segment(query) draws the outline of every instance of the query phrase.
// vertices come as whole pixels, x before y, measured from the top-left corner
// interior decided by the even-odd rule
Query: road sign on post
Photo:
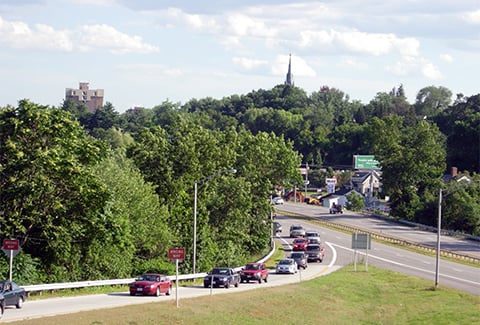
[[[173,261],[175,261],[176,267],[176,281],[175,279],[176,287],[175,293],[176,299],[176,305],[177,309],[179,307],[178,288],[178,264],[179,260],[183,261],[185,258],[185,248],[181,248],[175,247],[177,248],[169,248],[168,255],[169,259]]]
[[[3,249],[6,250],[18,250],[19,248],[19,241],[16,239],[4,239],[3,242]]]
[[[368,250],[371,249],[371,238],[370,234],[366,233],[353,233],[352,236],[352,249],[354,249],[354,269],[356,272],[356,261],[357,249],[365,249],[366,251],[366,258],[365,262],[367,272],[368,270]]]
[[[183,248],[169,248],[168,255],[169,259],[172,260],[184,260],[185,258],[185,249]]]
[[[12,281],[13,260],[13,257],[17,255],[20,250],[19,242],[18,239],[4,239],[3,242],[2,250],[6,255],[6,256],[10,258],[9,269],[9,280]]]

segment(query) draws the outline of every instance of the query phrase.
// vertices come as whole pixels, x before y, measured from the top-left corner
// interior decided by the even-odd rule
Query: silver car
[[[276,273],[284,273],[293,274],[297,273],[298,269],[297,264],[294,259],[290,258],[282,258],[277,264],[276,269]]]
[[[292,225],[290,228],[290,237],[293,238],[300,237],[304,237],[305,235],[305,229],[300,225]]]
[[[306,239],[308,239],[310,243],[320,243],[321,241],[319,233],[315,231],[306,231],[305,235]]]

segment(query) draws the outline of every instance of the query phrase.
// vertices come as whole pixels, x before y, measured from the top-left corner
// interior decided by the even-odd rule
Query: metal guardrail
[[[123,285],[127,285],[135,281],[135,278],[127,278],[123,279],[101,280],[70,282],[58,283],[42,284],[21,286],[23,287],[27,293],[34,292],[48,291],[52,292],[58,290],[83,288],[87,287],[104,286]],[[192,280],[205,277],[208,274],[204,272],[203,273],[189,274],[178,275],[178,280],[181,281],[188,280]],[[268,254],[263,257],[257,262],[264,262],[270,258],[275,251],[275,241],[272,241],[273,245],[271,249]],[[176,275],[172,275],[168,277],[173,281],[177,279]],[[235,271],[240,271],[243,267],[235,267]]]
[[[390,235],[387,235],[369,230],[367,230],[352,226],[333,222],[319,218],[315,218],[314,220],[327,225],[334,226],[334,227],[352,232],[358,232],[369,233],[373,238],[403,246],[414,247],[431,253],[436,252],[436,247],[429,246]],[[461,254],[443,249],[440,249],[440,256],[461,260],[480,265],[480,258],[463,254]]]

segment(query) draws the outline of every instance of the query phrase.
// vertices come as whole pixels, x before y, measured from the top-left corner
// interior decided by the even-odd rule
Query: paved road
[[[397,238],[417,243],[434,248],[437,246],[437,234],[431,232],[418,230],[413,227],[392,222],[384,219],[366,216],[346,210],[344,214],[330,214],[328,208],[297,203],[289,203],[287,202],[283,205],[277,206],[277,210],[295,213],[311,217],[317,219],[321,219],[331,221],[337,223],[354,226],[358,228],[373,231],[377,233],[387,234]],[[442,235],[441,238],[441,249],[458,253],[463,255],[475,257],[480,259],[480,241],[469,240]]]

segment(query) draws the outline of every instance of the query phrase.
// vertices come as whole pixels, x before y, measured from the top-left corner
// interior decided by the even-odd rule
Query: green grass
[[[432,289],[432,282],[369,266],[369,271],[353,271],[353,266],[348,266],[334,273],[308,281],[277,287],[266,287],[248,291],[180,300],[178,309],[173,300],[142,304],[110,309],[105,309],[66,315],[9,323],[10,324],[26,324],[45,325],[56,324],[83,325],[104,325],[209,324],[235,325],[252,324],[375,324],[480,324],[480,297],[447,288]]]

